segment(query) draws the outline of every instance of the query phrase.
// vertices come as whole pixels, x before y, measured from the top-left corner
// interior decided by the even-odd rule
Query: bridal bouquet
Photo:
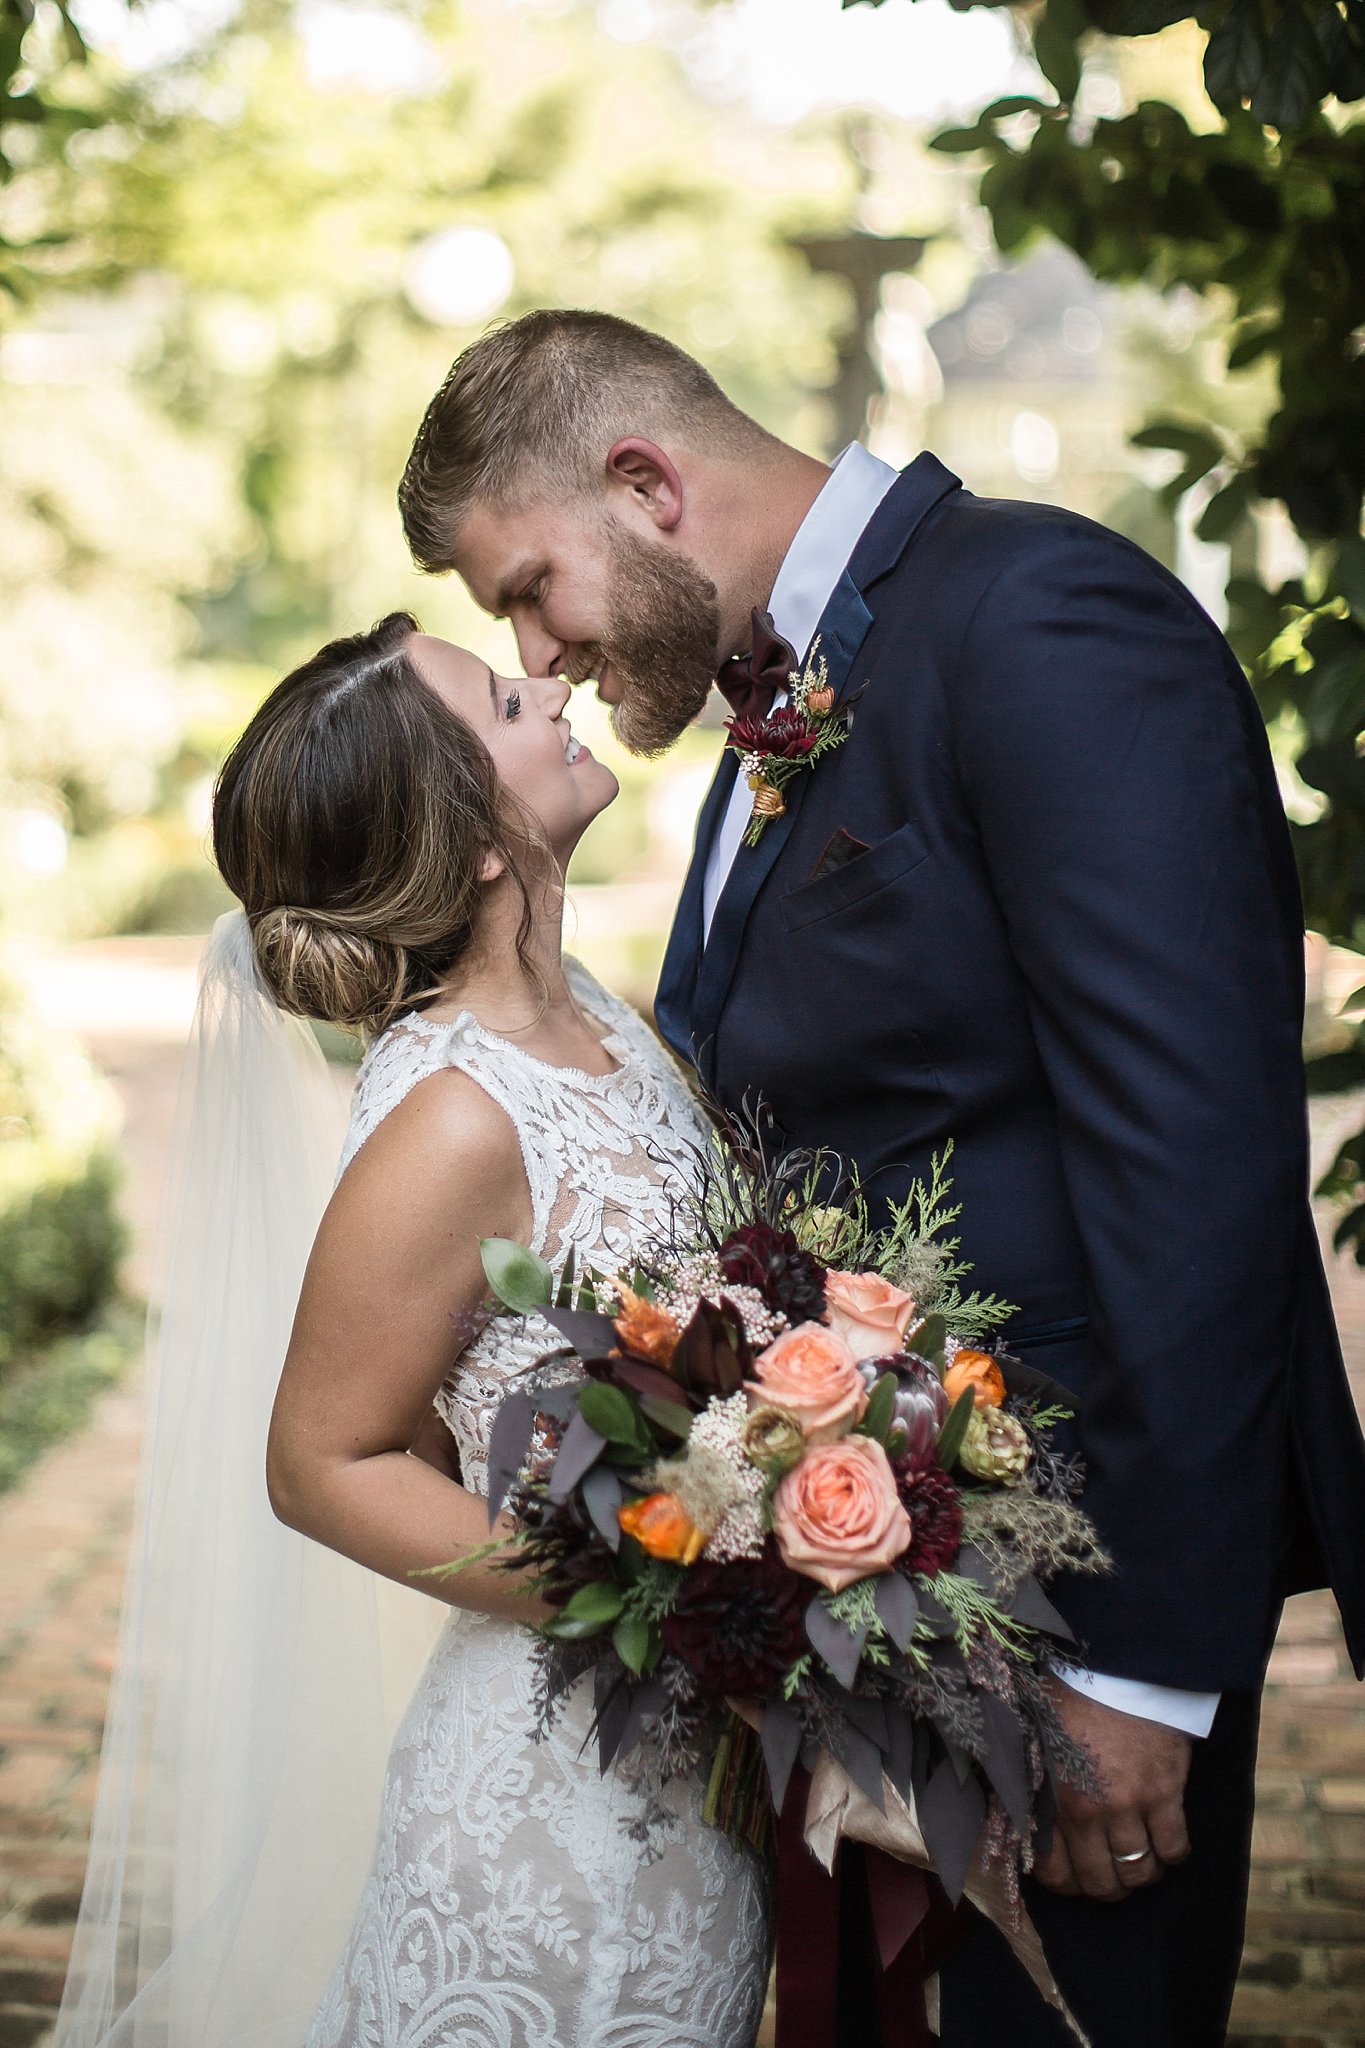
[[[485,1271],[503,1309],[544,1317],[560,1340],[501,1405],[491,1437],[489,1517],[510,1503],[520,1523],[510,1564],[531,1571],[555,1615],[539,1629],[546,1721],[578,1679],[591,1672],[602,1769],[649,1741],[665,1769],[708,1767],[708,1818],[754,1841],[797,1782],[805,1792],[804,1839],[827,1869],[843,1833],[937,1874],[952,1901],[966,1895],[997,1919],[1048,1996],[1061,2003],[1018,1902],[1018,1873],[1029,1866],[1059,1778],[1088,1782],[1088,1762],[1063,1733],[1045,1679],[1071,1634],[1043,1590],[1057,1572],[1107,1568],[1094,1528],[1076,1505],[1082,1474],[1052,1441],[1068,1411],[1066,1391],[1010,1356],[992,1334],[1013,1310],[964,1287],[945,1155],[878,1229],[855,1179],[830,1198],[836,1163],[823,1154],[768,1159],[761,1143],[732,1131],[702,1168],[699,1191],[677,1206],[670,1235],[631,1273],[555,1276],[531,1251],[504,1239],[484,1242]]]

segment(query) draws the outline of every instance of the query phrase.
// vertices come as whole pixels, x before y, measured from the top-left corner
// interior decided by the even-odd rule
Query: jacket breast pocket
[[[914,826],[907,824],[829,873],[802,885],[781,899],[781,913],[788,933],[836,914],[846,912],[896,881],[930,857]]]

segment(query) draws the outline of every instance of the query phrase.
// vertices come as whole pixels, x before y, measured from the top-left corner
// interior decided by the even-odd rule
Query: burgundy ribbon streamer
[[[952,1907],[925,1872],[875,1848],[846,1842],[841,1845],[834,1875],[827,1874],[805,1843],[804,1830],[810,1777],[799,1765],[792,1773],[777,1826],[778,1896],[776,1947],[776,2048],[835,2048],[839,2038],[839,1975],[841,1879],[857,1877],[843,1868],[851,1853],[862,1858],[866,1881],[864,1908],[870,1920],[870,1939],[860,1946],[881,1963],[877,1983],[866,1987],[866,2006],[879,2014],[882,2048],[934,2048],[925,2013],[924,1988],[927,1980],[960,1945],[971,1925],[967,1906]]]

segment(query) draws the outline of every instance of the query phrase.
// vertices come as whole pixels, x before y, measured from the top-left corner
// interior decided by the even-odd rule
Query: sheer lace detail
[[[680,1778],[659,1794],[621,1767],[600,1775],[591,1738],[591,1686],[578,1687],[548,1738],[536,1740],[535,1664],[523,1629],[455,1609],[447,1622],[391,1751],[376,1853],[353,1933],[308,2037],[307,2048],[748,2048],[757,2031],[768,1974],[770,1873],[701,1820],[702,1783]],[[573,1250],[578,1268],[619,1269],[668,1226],[671,1194],[692,1181],[707,1125],[672,1062],[637,1015],[569,961],[569,984],[582,1007],[604,1025],[615,1071],[601,1077],[548,1066],[465,1015],[443,1025],[407,1016],[376,1041],[361,1071],[342,1172],[381,1121],[426,1076],[457,1065],[504,1108],[517,1132],[531,1193],[534,1247],[557,1272]],[[464,1483],[485,1492],[488,1431],[508,1382],[559,1341],[548,1324],[498,1316],[461,1354],[436,1402],[459,1446]]]
[[[506,1112],[517,1134],[532,1200],[532,1247],[559,1273],[573,1250],[577,1269],[619,1270],[668,1227],[671,1193],[695,1179],[697,1151],[708,1143],[706,1121],[669,1056],[631,1007],[601,987],[577,961],[566,960],[566,978],[577,1003],[607,1029],[603,1047],[617,1065],[602,1077],[548,1064],[484,1028],[468,1013],[438,1024],[413,1013],[397,1022],[372,1046],[360,1073],[341,1173],[380,1123],[422,1079],[452,1066],[468,1074]],[[561,1341],[543,1320],[498,1317],[462,1352],[435,1403],[459,1447],[463,1481],[471,1490],[485,1493],[488,1438],[497,1407],[510,1379]]]

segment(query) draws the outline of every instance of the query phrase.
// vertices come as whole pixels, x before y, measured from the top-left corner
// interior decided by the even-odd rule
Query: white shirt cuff
[[[1210,1732],[1222,1695],[1175,1689],[1059,1664],[1052,1667],[1054,1674],[1074,1689],[1086,1693],[1101,1704],[1128,1715],[1172,1727],[1195,1738],[1206,1738]]]

